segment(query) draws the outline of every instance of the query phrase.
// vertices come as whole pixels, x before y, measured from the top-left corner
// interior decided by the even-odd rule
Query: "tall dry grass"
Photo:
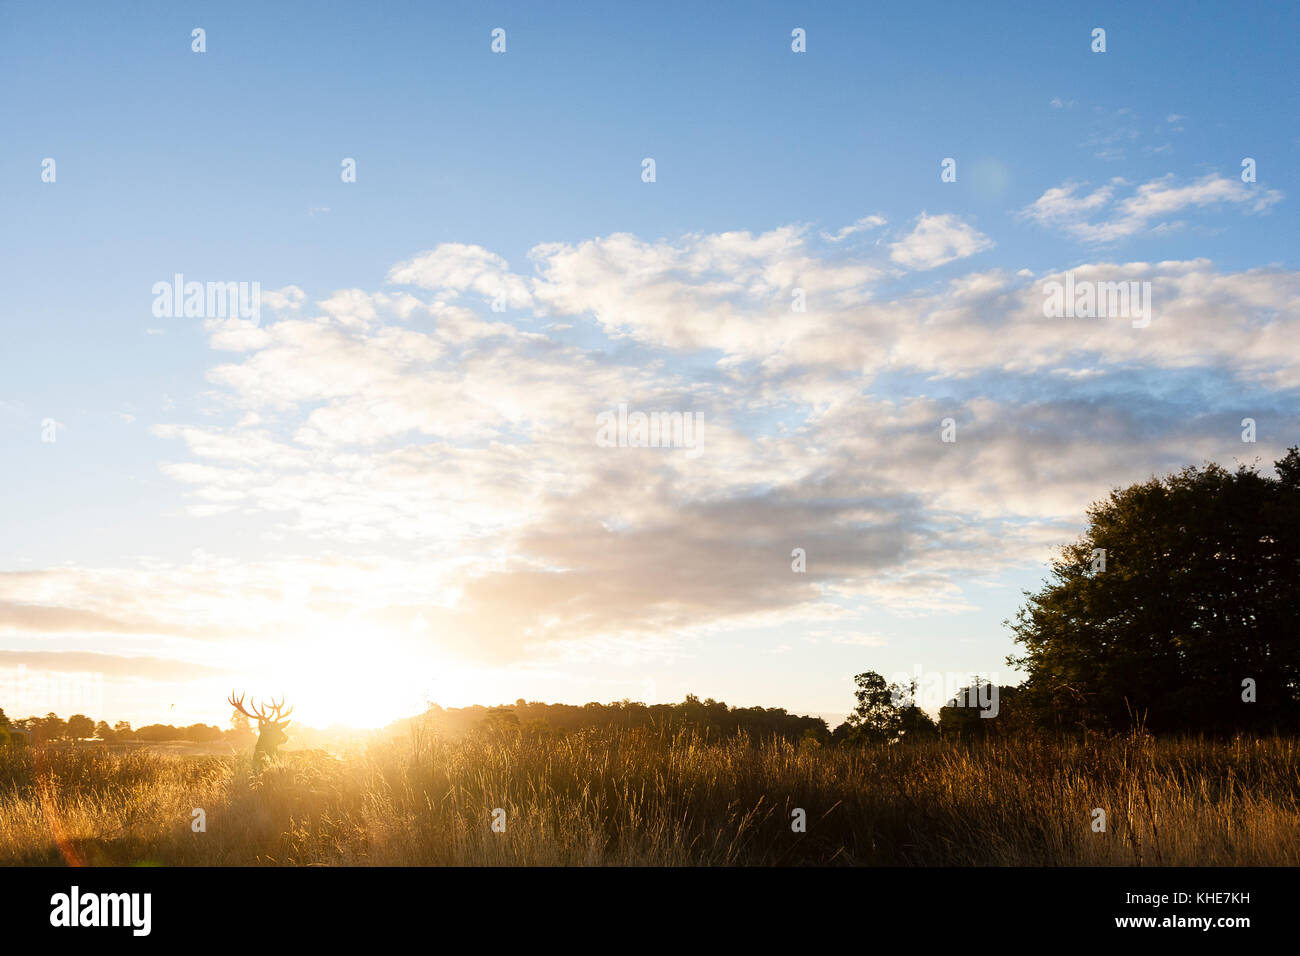
[[[1078,743],[1002,742],[964,746],[945,743],[853,750],[626,731],[591,731],[557,737],[513,733],[449,739],[421,731],[336,760],[320,755],[277,763],[255,777],[247,759],[76,750],[0,752],[0,865],[49,863],[204,865],[713,865],[865,864],[875,865],[1294,865],[1300,861],[1300,743],[1286,739],[1227,742],[1126,738]],[[806,810],[807,833],[791,832],[793,809]],[[191,831],[193,808],[206,810],[207,832]],[[1107,811],[1107,832],[1092,831],[1092,810]],[[505,809],[506,832],[491,831],[491,812]]]

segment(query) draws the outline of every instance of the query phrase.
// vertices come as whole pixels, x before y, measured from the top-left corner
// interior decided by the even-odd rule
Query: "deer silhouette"
[[[260,770],[270,758],[276,756],[279,747],[290,739],[284,730],[291,721],[287,718],[293,709],[292,704],[287,711],[283,709],[283,699],[278,703],[272,699],[269,710],[264,706],[259,708],[255,704],[255,700],[250,699],[249,706],[252,710],[244,709],[244,695],[235,696],[233,692],[228,701],[237,711],[258,722],[259,737],[254,749],[253,758],[255,767]]]

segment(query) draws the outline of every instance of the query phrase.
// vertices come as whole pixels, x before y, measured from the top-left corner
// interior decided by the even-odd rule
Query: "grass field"
[[[1121,738],[1083,743],[1003,742],[965,746],[941,743],[854,750],[609,730],[556,736],[510,733],[449,739],[419,732],[337,758],[319,753],[290,758],[254,775],[248,757],[182,756],[150,751],[117,753],[102,749],[0,750],[0,864],[177,865],[693,865],[863,864],[876,865],[1294,865],[1300,862],[1300,742],[1287,739],[1222,742]],[[807,832],[791,832],[793,809],[806,810]],[[1107,811],[1106,833],[1093,832],[1092,810]],[[193,809],[206,811],[206,832],[192,832]],[[505,809],[505,832],[492,832],[493,809]]]

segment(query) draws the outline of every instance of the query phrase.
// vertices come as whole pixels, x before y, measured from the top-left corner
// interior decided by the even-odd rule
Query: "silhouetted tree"
[[[1019,688],[1014,686],[993,685],[991,681],[976,677],[971,685],[958,691],[953,699],[940,708],[938,727],[942,738],[966,741],[1013,735],[1028,730],[1019,700]]]
[[[1212,464],[1118,490],[1088,510],[1088,531],[1053,563],[1049,583],[1029,598],[1011,626],[1024,653],[1007,661],[1027,669],[1026,701],[1044,721],[1122,728],[1140,714],[1152,730],[1215,731],[1296,728],[1300,706],[1300,453],[1293,447],[1276,466],[1276,480],[1242,465],[1234,473]],[[1252,687],[1256,702],[1244,701]]]
[[[91,718],[81,714],[74,714],[67,720],[67,735],[74,740],[82,739],[94,736],[95,724]]]
[[[925,710],[914,703],[909,703],[901,706],[899,726],[900,739],[909,742],[938,739],[939,735],[939,729],[936,723]]]
[[[833,741],[854,744],[890,744],[906,739],[910,741],[937,737],[937,728],[932,718],[921,708],[915,704],[915,680],[908,685],[890,684],[878,672],[868,671],[855,676],[857,706],[832,736]]]
[[[67,724],[52,711],[43,718],[35,718],[31,727],[33,743],[43,743],[61,739],[65,737],[67,732]]]

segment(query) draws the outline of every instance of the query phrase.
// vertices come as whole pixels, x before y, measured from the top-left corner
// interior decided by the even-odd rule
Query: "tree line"
[[[153,723],[134,730],[128,721],[119,721],[111,725],[105,720],[96,721],[86,715],[75,714],[65,720],[52,712],[43,717],[35,716],[11,721],[0,708],[0,744],[13,743],[43,744],[61,742],[74,743],[88,741],[110,744],[137,742],[152,743],[175,741],[206,743],[221,741],[243,747],[254,737],[246,722],[227,729],[199,723],[183,727]]]
[[[480,731],[560,734],[595,729],[642,729],[671,733],[682,730],[698,731],[707,737],[731,736],[739,732],[760,736],[799,740],[809,733],[825,737],[830,734],[822,718],[790,714],[784,708],[732,707],[723,702],[688,694],[682,703],[650,704],[627,700],[609,703],[592,702],[582,705],[554,704],[518,699],[513,706],[445,708],[435,705],[420,717],[398,722],[393,726],[403,731],[419,726],[454,735]]]

